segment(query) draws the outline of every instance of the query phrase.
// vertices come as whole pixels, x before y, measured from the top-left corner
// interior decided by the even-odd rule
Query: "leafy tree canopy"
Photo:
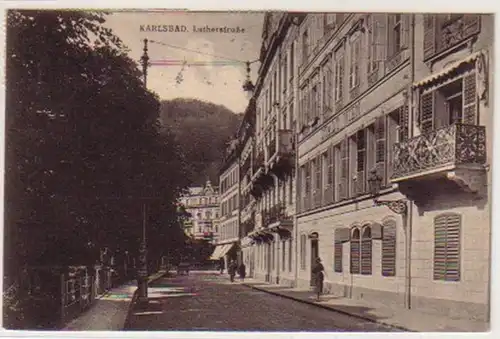
[[[159,126],[160,103],[158,97],[146,89],[141,80],[137,64],[127,56],[125,47],[112,31],[103,27],[106,14],[101,12],[16,10],[8,12],[7,25],[6,165],[5,256],[6,270],[15,269],[17,265],[77,262],[91,260],[86,251],[105,246],[135,249],[142,234],[142,203],[147,202],[148,237],[151,241],[150,252],[160,254],[165,244],[173,246],[184,236],[176,219],[175,201],[182,190],[188,185],[186,161],[181,154],[182,149],[168,130]]]

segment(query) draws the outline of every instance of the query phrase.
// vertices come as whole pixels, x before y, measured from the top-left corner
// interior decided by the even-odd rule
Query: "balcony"
[[[287,237],[291,236],[291,231],[293,227],[293,220],[291,216],[287,215],[286,210],[285,204],[280,203],[267,210],[262,211],[263,219],[263,226],[270,230],[272,232],[277,233],[282,237]]]
[[[280,176],[291,172],[295,165],[294,161],[295,149],[294,139],[294,135],[292,130],[278,130],[278,141],[277,146],[274,153],[270,154],[270,156],[268,164],[271,171],[277,175]]]
[[[394,150],[391,182],[401,184],[412,182],[422,182],[445,178],[451,180],[467,191],[477,192],[481,184],[477,174],[484,174],[486,159],[486,135],[484,126],[453,124],[396,144]]]
[[[243,222],[242,223],[240,227],[241,227],[242,234],[245,236],[252,232],[254,230],[255,226],[255,213],[251,213],[249,218]]]
[[[264,165],[265,162],[264,155],[263,151],[259,151],[256,156],[253,162],[252,171],[252,175],[255,177],[259,169],[261,169]]]

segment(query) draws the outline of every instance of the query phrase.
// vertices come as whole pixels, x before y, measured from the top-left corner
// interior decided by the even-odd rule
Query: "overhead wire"
[[[245,61],[205,52],[178,46],[170,44],[155,40],[149,40],[149,42],[156,44],[161,45],[175,49],[181,50],[185,51],[213,57],[228,60],[226,61],[219,60],[207,61],[203,61],[187,62],[184,60],[173,59],[169,60],[152,60],[151,63],[153,65],[162,65],[183,66],[181,65],[198,66],[214,65],[221,66],[234,66],[240,64],[244,64],[248,62],[251,64],[259,61],[258,59],[250,61]]]
[[[176,84],[178,85],[183,82],[183,74],[186,67],[202,67],[213,66],[217,67],[238,66],[247,65],[247,69],[250,64],[260,61],[259,59],[248,61],[239,60],[215,54],[200,51],[170,44],[155,40],[149,40],[149,42],[167,47],[184,51],[217,58],[222,60],[194,61],[188,61],[185,59],[163,59],[151,60],[148,62],[149,66],[178,66],[182,67],[175,79]],[[210,81],[206,80],[205,82],[210,85],[214,85]]]

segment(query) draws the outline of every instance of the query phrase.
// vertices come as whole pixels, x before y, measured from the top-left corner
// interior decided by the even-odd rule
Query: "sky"
[[[245,110],[248,100],[241,88],[246,77],[246,61],[258,60],[259,55],[264,14],[260,12],[226,12],[222,13],[192,12],[153,11],[151,12],[115,12],[108,16],[105,26],[111,28],[130,50],[129,54],[132,59],[139,60],[143,53],[144,39],[148,38],[148,54],[152,64],[148,69],[147,87],[158,94],[161,99],[186,98],[194,98],[223,105],[238,114]],[[194,32],[194,25],[198,29],[207,26],[212,27],[224,27],[240,29],[240,33]],[[164,25],[175,25],[187,32],[165,32]],[[251,64],[252,80],[255,85],[259,63]],[[174,65],[154,65],[155,61],[180,60]],[[153,32],[153,26],[160,26],[161,32]],[[224,65],[214,65],[214,61],[220,63],[222,60]],[[181,67],[185,59],[188,65]],[[187,50],[199,51],[199,54]]]

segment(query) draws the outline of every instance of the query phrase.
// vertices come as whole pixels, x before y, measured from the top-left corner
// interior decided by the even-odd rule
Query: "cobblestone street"
[[[188,331],[295,331],[398,331],[379,324],[316,307],[251,289],[236,282],[230,283],[227,276],[214,273],[202,272],[193,272],[188,276],[161,279],[149,287],[149,306],[145,309],[136,308],[132,310],[125,330],[152,330],[163,331],[167,330]]]

